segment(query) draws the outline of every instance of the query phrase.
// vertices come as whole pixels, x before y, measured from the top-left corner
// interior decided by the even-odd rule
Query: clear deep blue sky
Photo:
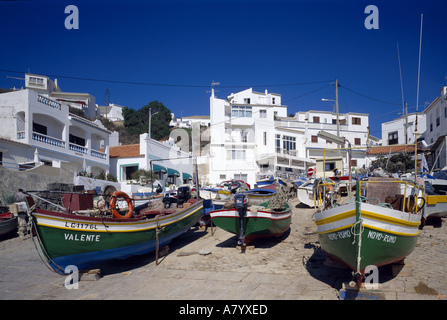
[[[137,109],[154,100],[160,101],[178,116],[209,115],[209,92],[212,81],[219,82],[217,97],[221,98],[250,87],[259,92],[269,91],[281,94],[283,104],[288,106],[288,113],[310,110],[333,110],[334,106],[329,102],[321,102],[322,98],[335,99],[335,85],[327,86],[337,78],[342,86],[339,90],[340,112],[357,112],[370,114],[371,135],[381,138],[381,123],[397,118],[402,110],[402,98],[397,49],[399,43],[404,93],[410,112],[416,111],[416,98],[421,14],[424,14],[423,24],[419,111],[424,110],[439,94],[439,90],[447,84],[447,0],[414,1],[410,0],[271,1],[249,0],[225,1],[201,0],[181,1],[0,1],[0,24],[2,47],[0,51],[0,69],[20,72],[0,71],[0,88],[20,87],[22,81],[6,77],[23,77],[28,72],[56,77],[62,90],[69,92],[85,92],[94,95],[98,104],[103,105],[106,88],[111,92],[110,102]],[[363,24],[368,15],[364,13],[366,5],[376,5],[379,10],[379,30],[367,30]],[[65,6],[75,4],[79,10],[79,29],[66,30],[64,23],[66,18]],[[126,83],[116,83],[82,80],[72,78],[107,80]],[[351,91],[382,101],[378,102],[359,95]],[[129,83],[156,84],[145,85]]]

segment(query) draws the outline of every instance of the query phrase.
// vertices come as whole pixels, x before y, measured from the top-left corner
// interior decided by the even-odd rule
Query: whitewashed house
[[[431,169],[441,169],[447,166],[447,92],[447,85],[441,89],[440,94],[426,109],[424,112],[426,116],[426,129],[424,135],[425,142],[430,146],[430,154],[427,160]]]
[[[135,193],[143,187],[130,176],[135,172],[141,169],[153,172],[154,178],[161,182],[162,186],[187,184],[191,182],[192,178],[193,170],[191,153],[182,151],[179,147],[175,145],[173,139],[162,142],[160,142],[150,138],[147,133],[140,134],[140,143],[136,144],[110,147],[110,157],[111,173],[115,175],[121,184],[121,189],[129,194]]]
[[[123,115],[122,114],[122,109],[125,107],[111,103],[107,106],[97,106],[97,111],[99,115],[100,116],[111,121],[123,121],[124,119]]]
[[[335,168],[341,170],[343,175],[347,175],[349,168],[361,168],[368,165],[368,161],[365,156],[366,146],[371,143],[368,134],[369,118],[368,114],[354,113],[352,112],[341,114],[332,113],[334,112],[310,110],[297,112],[294,117],[279,117],[275,122],[275,127],[294,129],[302,131],[304,135],[302,146],[300,146],[304,151],[303,157],[312,159],[318,163],[316,174],[317,177],[332,176]],[[351,161],[349,164],[347,152],[348,144],[341,146],[318,136],[319,131],[323,131],[336,136],[343,137],[350,143],[352,150]],[[345,148],[345,150],[337,150],[341,148]],[[339,125],[337,127],[337,116]]]
[[[415,142],[416,118],[417,122],[418,139],[425,132],[427,127],[426,120],[426,115],[424,111],[420,113],[412,113],[407,115],[403,115],[399,118],[388,122],[382,123],[382,140],[383,146],[395,145],[414,144]]]
[[[247,182],[253,187],[257,179],[264,174],[287,176],[297,176],[305,172],[307,166],[315,162],[305,157],[305,150],[301,147],[305,138],[304,131],[279,125],[275,119],[287,116],[287,107],[281,104],[281,95],[274,93],[269,93],[266,89],[265,93],[255,92],[251,88],[232,94],[225,99],[219,99],[214,96],[214,89],[210,98],[210,129],[209,184],[216,184],[224,180],[239,179]]]
[[[102,171],[109,173],[109,137],[111,133],[100,124],[93,122],[69,112],[69,104],[75,104],[84,111],[86,115],[95,115],[94,97],[87,94],[62,93],[58,85],[47,77],[38,75],[26,74],[26,89],[0,94],[0,137],[4,139],[16,142],[15,147],[23,146],[24,151],[14,158],[10,153],[8,160],[14,161],[19,164],[27,164],[34,165],[42,163],[46,165],[60,167],[60,162],[70,162],[76,169],[77,173],[83,171],[91,175],[96,176]],[[8,146],[2,148],[0,140],[0,148],[7,149],[2,153],[8,153]],[[30,147],[34,152],[30,153]],[[79,100],[74,101],[74,97]]]

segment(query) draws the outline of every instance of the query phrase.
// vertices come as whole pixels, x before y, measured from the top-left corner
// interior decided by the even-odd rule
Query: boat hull
[[[105,219],[64,214],[38,209],[32,214],[39,239],[51,266],[58,272],[64,271],[67,266],[74,265],[79,269],[83,269],[91,267],[112,259],[122,259],[156,250],[157,226],[160,227],[158,236],[159,248],[169,243],[176,237],[184,233],[202,217],[202,201],[200,201],[185,210],[151,219]]]
[[[290,207],[286,210],[278,213],[265,210],[258,210],[256,213],[248,208],[244,219],[245,242],[249,242],[255,239],[265,237],[279,237],[289,229],[291,223],[292,211]],[[211,212],[211,218],[214,224],[223,229],[233,234],[240,235],[240,225],[239,214],[236,209],[228,209],[226,210],[219,210]]]
[[[421,218],[421,214],[412,214],[396,210],[364,203],[361,204],[360,217],[362,222],[360,232],[356,228],[356,210],[355,203],[326,210],[315,215],[318,236],[322,249],[331,257],[342,262],[355,271],[359,271],[364,274],[366,266],[381,266],[402,260],[412,252],[416,245],[419,232],[419,226]],[[360,244],[360,261],[359,266],[357,260],[358,250]],[[361,239],[354,235],[359,232]]]
[[[6,213],[1,215],[0,216],[0,235],[3,235],[13,231],[13,230],[17,230],[18,224],[18,218],[13,216],[11,213]]]
[[[445,195],[427,195],[425,196],[424,217],[428,218],[437,217],[447,217],[447,196]]]

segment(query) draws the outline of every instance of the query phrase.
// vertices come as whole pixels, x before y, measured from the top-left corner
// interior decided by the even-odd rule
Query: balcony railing
[[[87,154],[87,148],[84,147],[73,143],[69,143],[69,150],[80,153],[85,154]]]
[[[44,96],[40,95],[38,95],[38,102],[42,103],[56,109],[61,110],[61,103],[54,101]]]
[[[36,141],[61,148],[66,148],[66,142],[62,140],[52,137],[47,136],[33,131],[32,136],[32,140]],[[83,154],[87,155],[89,153],[89,149],[83,146],[72,143],[69,143],[68,146],[69,150],[74,152]],[[107,160],[107,153],[102,152],[94,150],[90,150],[90,155],[103,160]],[[19,139],[25,139],[25,132],[21,131],[17,134]]]
[[[289,150],[280,148],[276,148],[276,153],[283,155],[296,156],[297,156],[297,151],[295,150]]]
[[[18,140],[25,139],[25,131],[18,131],[17,134],[17,138]]]
[[[33,132],[32,137],[33,140],[61,148],[65,148],[65,141],[55,138],[51,137],[35,132]]]
[[[100,152],[95,150],[91,150],[91,156],[96,157],[102,159],[104,159],[105,160],[107,156],[106,153]]]

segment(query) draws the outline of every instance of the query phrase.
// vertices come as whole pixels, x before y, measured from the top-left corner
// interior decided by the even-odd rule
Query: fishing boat
[[[256,185],[260,188],[264,187],[269,186],[277,182],[283,185],[285,185],[285,183],[283,180],[283,179],[275,177],[276,176],[270,176],[262,178],[256,180]]]
[[[259,188],[254,188],[256,189],[251,189],[247,191],[242,192],[247,195],[248,206],[260,204],[266,202],[270,200],[274,197],[276,196],[276,190],[267,189]]]
[[[428,219],[437,217],[438,218],[443,218],[447,217],[447,195],[427,195],[426,193],[425,198],[425,204],[424,211],[423,215],[424,219]]]
[[[285,233],[290,227],[292,215],[292,209],[283,193],[281,193],[271,200],[257,205],[248,206],[248,199],[245,193],[234,194],[234,206],[231,208],[225,208],[218,210],[211,211],[210,215],[213,223],[217,226],[229,232],[239,236],[238,245],[244,246],[255,239],[266,237],[278,237]]]
[[[157,202],[161,205],[157,208],[145,207],[140,210],[133,207],[131,199],[123,191],[112,195],[108,209],[94,213],[95,210],[86,210],[69,213],[64,207],[57,206],[62,212],[39,209],[30,202],[28,213],[34,231],[43,253],[50,266],[58,273],[64,273],[65,268],[70,265],[75,265],[79,270],[92,267],[106,261],[114,259],[121,259],[153,251],[169,243],[175,238],[181,235],[198,222],[202,215],[202,208],[203,200],[191,199],[190,195],[176,208],[164,208],[161,201]],[[119,197],[123,197],[128,205],[123,213],[117,205]]]
[[[314,207],[314,197],[313,193],[314,183],[314,179],[305,182],[297,188],[297,197],[300,202],[310,207]]]
[[[220,183],[214,188],[204,188],[200,189],[200,194],[201,198],[206,199],[227,200],[230,196],[238,191],[249,190],[250,186],[245,182],[241,180],[227,180]]]
[[[18,224],[18,218],[15,216],[10,212],[8,212],[0,214],[0,235],[4,235],[15,230],[17,230]]]
[[[321,247],[328,256],[345,264],[354,271],[355,282],[360,286],[365,274],[365,269],[369,266],[381,266],[401,261],[412,252],[416,244],[422,216],[421,211],[424,204],[423,198],[424,194],[423,186],[410,183],[391,178],[370,178],[369,181],[356,181],[356,196],[354,201],[345,204],[335,203],[330,203],[326,193],[330,183],[322,183],[315,188],[318,201],[315,217],[315,221]]]

